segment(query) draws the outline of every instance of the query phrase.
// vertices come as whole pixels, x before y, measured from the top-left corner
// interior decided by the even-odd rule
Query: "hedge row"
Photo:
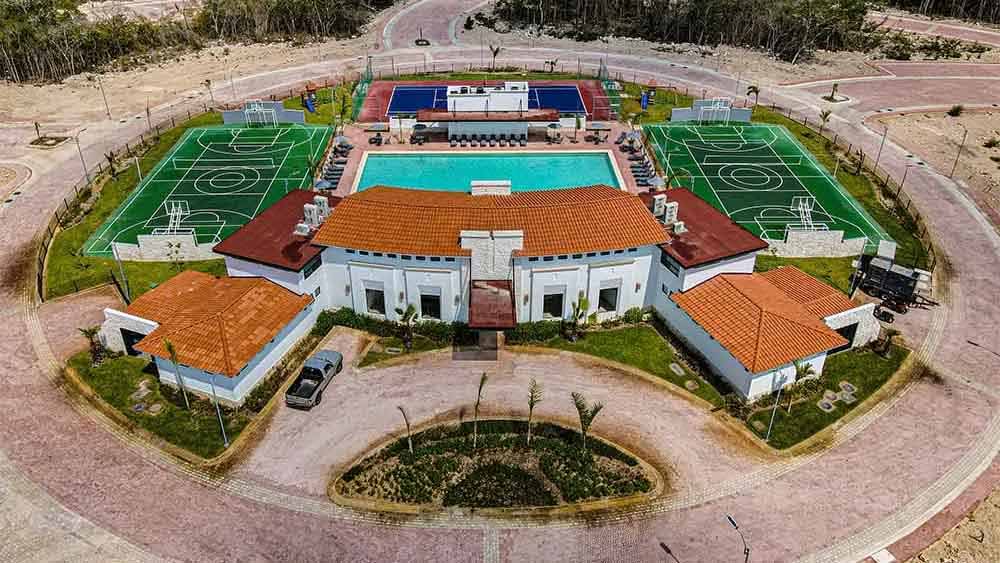
[[[356,313],[353,309],[341,308],[334,311],[325,311],[321,312],[313,329],[314,334],[327,334],[333,326],[343,326],[367,332],[381,337],[402,336],[404,326],[397,322]],[[457,322],[449,323],[434,321],[421,321],[414,324],[414,333],[439,343],[458,345],[470,345],[477,342],[477,334],[464,323]]]

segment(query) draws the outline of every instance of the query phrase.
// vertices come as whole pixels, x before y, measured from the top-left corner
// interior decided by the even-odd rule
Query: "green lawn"
[[[169,388],[162,388],[156,376],[143,372],[149,362],[141,358],[126,356],[107,360],[95,368],[91,367],[89,352],[85,351],[72,357],[68,364],[75,369],[94,392],[138,426],[175,445],[205,458],[214,457],[223,451],[223,443],[214,406],[208,401],[190,396],[192,410],[186,410],[180,395]],[[163,405],[163,410],[156,416],[131,410],[135,402],[130,397],[143,379],[149,380],[151,393],[141,400],[148,406],[158,403]],[[223,408],[223,413],[230,442],[234,441],[250,420],[249,412],[245,409],[235,411]]]
[[[419,335],[415,335],[413,341],[413,346],[410,352],[406,352],[401,339],[397,337],[382,337],[378,341],[360,361],[359,366],[362,367],[376,363],[387,359],[399,357],[410,354],[446,348],[450,344],[444,344],[428,338]],[[396,348],[402,351],[399,353],[393,354],[383,351],[388,348]]]
[[[661,378],[685,390],[685,381],[694,379],[700,386],[692,393],[715,406],[722,405],[722,398],[716,389],[710,384],[694,375],[679,362],[673,349],[656,330],[648,326],[639,326],[591,332],[575,342],[570,342],[560,337],[549,341],[545,345],[554,348],[592,355],[635,367]],[[686,375],[682,377],[675,374],[668,366],[675,361],[682,367]]]
[[[896,372],[909,354],[909,350],[895,346],[887,360],[866,347],[841,353],[827,358],[822,377],[826,389],[839,391],[839,382],[847,380],[857,388],[855,403],[848,405],[838,400],[835,404],[836,408],[830,413],[823,412],[817,405],[819,395],[793,405],[791,415],[787,411],[783,400],[777,411],[769,444],[774,448],[783,449],[790,447],[810,437],[838,420],[863,402],[886,383]],[[752,414],[748,421],[748,428],[763,439],[772,413],[772,409],[765,409]],[[765,430],[759,431],[753,427],[754,420],[763,423]]]
[[[759,254],[756,259],[755,271],[764,272],[784,266],[793,266],[832,286],[846,294],[850,295],[850,278],[855,269],[851,266],[854,257],[828,258],[785,258],[772,256],[765,254]]]
[[[621,98],[622,104],[620,114],[621,120],[626,121],[635,113],[636,117],[633,121],[637,124],[652,123],[662,123],[668,121],[673,107],[690,107],[694,101],[693,97],[684,95],[671,90],[660,89],[654,98],[650,100],[646,111],[641,110],[641,90],[649,88],[638,84],[625,82],[620,82],[623,89]]]
[[[854,174],[854,166],[847,162],[842,162],[836,179],[852,195],[898,244],[897,256],[904,260],[914,259],[917,266],[923,268],[928,266],[928,254],[916,234],[917,228],[913,221],[903,214],[896,214],[882,205],[878,198],[875,185],[866,173]],[[827,140],[809,128],[764,106],[757,106],[754,111],[753,122],[778,124],[786,127],[831,173],[836,169],[837,156]]]
[[[352,94],[355,83],[351,82],[332,88],[322,88],[317,91],[316,113],[305,112],[306,124],[312,124],[333,126],[334,118],[338,118],[342,115],[348,120],[352,114],[353,108]],[[304,110],[300,97],[296,96],[284,100],[283,104],[286,109]],[[346,106],[346,109],[342,111],[342,106]]]
[[[114,259],[83,256],[82,246],[93,232],[116,210],[138,183],[134,165],[120,172],[118,177],[106,181],[92,209],[80,222],[58,233],[53,240],[49,251],[46,269],[46,299],[69,294],[108,282],[111,270],[118,274]],[[131,282],[133,298],[184,269],[193,269],[221,275],[225,273],[224,263],[221,259],[201,262],[186,262],[179,270],[172,263],[125,263],[126,274]],[[209,113],[197,117],[161,134],[160,138],[140,159],[140,166],[144,174],[148,174],[188,128],[222,123],[221,113]]]

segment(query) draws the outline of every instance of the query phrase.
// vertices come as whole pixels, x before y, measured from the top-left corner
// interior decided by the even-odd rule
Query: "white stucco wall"
[[[246,365],[240,373],[233,377],[214,374],[215,391],[218,398],[227,403],[237,405],[242,403],[246,396],[312,327],[320,308],[313,302],[298,315],[284,328]],[[210,396],[213,374],[190,366],[180,365],[181,373],[186,388],[206,396]],[[155,358],[161,383],[177,386],[177,378],[173,364],[168,359]]]
[[[672,300],[667,303],[658,303],[655,308],[665,320],[669,328],[694,351],[701,355],[710,369],[728,382],[744,398],[751,401],[777,390],[781,386],[786,386],[795,382],[795,369],[792,363],[766,372],[752,374],[720,343],[710,335],[678,306]],[[825,363],[826,351],[800,360],[812,365],[817,375],[821,374]]]
[[[472,280],[507,280],[511,278],[513,265],[513,253],[523,248],[524,236],[522,231],[461,231],[461,248],[471,251],[471,267],[470,274]]]
[[[326,285],[324,269],[322,265],[307,278],[300,272],[283,269],[237,258],[226,256],[225,261],[228,275],[234,277],[263,277],[280,285],[300,295],[309,294],[313,296],[316,303],[321,309],[330,308],[329,296],[325,290]],[[316,289],[320,290],[318,295]]]
[[[445,322],[461,321],[466,323],[468,316],[467,303],[468,299],[469,259],[461,257],[439,257],[434,261],[430,256],[418,261],[416,256],[410,256],[408,261],[399,255],[350,253],[343,249],[330,247],[324,250],[322,272],[318,272],[324,285],[322,289],[324,308],[348,307],[360,313],[368,313],[364,288],[381,289],[385,294],[386,318],[396,320],[395,308],[405,308],[407,303],[412,303],[420,312],[420,293],[441,295],[441,320]]]
[[[577,301],[581,292],[588,298],[590,306],[588,314],[597,313],[599,321],[618,316],[633,307],[645,307],[654,253],[660,252],[654,247],[643,247],[630,252],[626,251],[604,255],[558,258],[548,261],[540,259],[532,261],[526,258],[516,258],[515,263],[515,299],[518,322],[545,320],[543,313],[544,294],[549,293],[563,293],[563,319],[571,315],[573,303]],[[605,287],[619,287],[617,310],[598,313],[598,294]]]
[[[881,326],[873,314],[876,304],[868,303],[847,311],[826,317],[824,321],[830,328],[836,330],[857,323],[858,327],[851,345],[853,347],[863,346],[875,340],[879,337]]]
[[[100,341],[109,349],[116,352],[125,352],[125,346],[120,329],[126,329],[144,335],[149,334],[158,327],[158,323],[113,309],[107,308],[104,311],[105,320],[102,324],[99,336]]]
[[[674,292],[685,291],[720,274],[747,274],[753,272],[757,253],[755,252],[723,260],[706,265],[689,269],[685,269],[678,264],[679,271],[676,275],[663,265],[660,260],[660,254],[656,254],[654,270],[658,277],[653,285],[655,290],[650,293],[647,302],[658,309],[662,309],[670,305],[669,294]],[[663,252],[657,248],[656,252]]]

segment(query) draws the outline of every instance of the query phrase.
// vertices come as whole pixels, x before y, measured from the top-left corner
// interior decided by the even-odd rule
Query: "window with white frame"
[[[563,318],[564,302],[564,292],[561,291],[557,293],[555,292],[550,293],[546,292],[543,297],[543,306],[542,310],[543,318]]]
[[[619,286],[599,289],[598,298],[598,311],[603,313],[610,312],[615,312],[618,310]]]
[[[367,312],[371,314],[385,315],[386,308],[385,301],[385,292],[381,289],[365,288],[366,308]]]

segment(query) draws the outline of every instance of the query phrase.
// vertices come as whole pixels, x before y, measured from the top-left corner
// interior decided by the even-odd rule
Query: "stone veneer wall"
[[[218,259],[222,257],[213,252],[214,243],[198,244],[193,234],[173,234],[171,235],[138,235],[138,244],[114,243],[115,249],[119,258],[123,260],[140,261],[201,260]]]
[[[769,250],[779,257],[838,257],[857,256],[863,253],[865,247],[866,239],[862,238],[845,240],[843,231],[799,231],[789,230],[784,241],[768,239]]]

